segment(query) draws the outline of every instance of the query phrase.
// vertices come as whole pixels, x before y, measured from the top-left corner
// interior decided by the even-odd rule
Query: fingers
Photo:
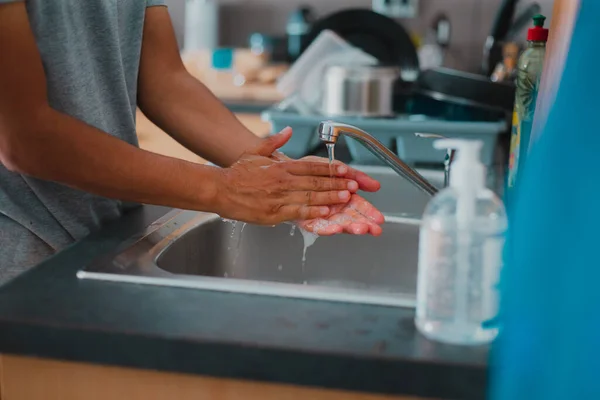
[[[343,177],[348,171],[348,167],[344,165],[334,165],[330,168],[330,163],[318,161],[293,161],[289,162],[286,162],[284,167],[290,174],[300,176],[329,176],[332,174],[337,177]]]
[[[279,211],[282,217],[285,221],[308,220],[312,220],[327,216],[330,212],[329,207],[321,206],[312,206],[292,205],[288,205],[282,207]]]
[[[375,192],[379,190],[381,186],[379,182],[371,177],[365,173],[352,168],[348,168],[348,172],[343,176],[348,179],[354,180],[359,184],[359,189],[368,192]]]
[[[349,208],[357,212],[369,220],[377,224],[382,224],[385,220],[385,219],[382,213],[370,203],[359,195],[353,195],[348,205]]]
[[[356,235],[364,235],[368,233],[369,231],[369,224],[361,223],[350,223],[344,227],[344,231],[349,234]]]
[[[254,149],[248,153],[266,157],[270,157],[276,150],[280,148],[287,143],[290,139],[292,135],[292,130],[289,126],[277,134],[273,135],[261,140],[261,143]]]
[[[320,192],[314,191],[304,191],[290,192],[283,200],[283,204],[294,204],[302,206],[304,205],[313,206],[326,206],[347,203],[351,198],[351,193],[347,190],[343,190],[341,191],[324,191]]]
[[[382,235],[383,231],[383,229],[380,225],[374,224],[370,224],[369,229],[369,233],[373,236],[377,237]]]
[[[352,180],[337,178],[336,179],[317,177],[299,177],[290,181],[290,190],[313,191],[340,191],[347,190],[353,193],[358,190],[358,183]]]
[[[311,220],[307,221],[303,221],[299,223],[300,227],[305,230],[316,234],[320,236],[330,236],[342,233],[344,232],[344,228],[338,224],[332,223],[325,219],[318,218]]]
[[[271,154],[270,158],[271,158],[277,161],[291,161],[293,160],[281,152],[279,151],[275,151]]]
[[[342,176],[348,179],[357,181],[359,185],[359,189],[368,192],[375,192],[379,190],[381,186],[379,182],[363,172],[346,166],[342,163],[336,160],[333,164],[337,167],[343,167],[347,168],[346,172]],[[328,160],[324,158],[313,156],[303,157],[301,161],[310,162],[317,162],[324,163],[328,164]]]

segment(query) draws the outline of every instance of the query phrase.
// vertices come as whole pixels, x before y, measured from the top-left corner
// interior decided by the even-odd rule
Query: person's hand
[[[323,236],[329,236],[344,233],[357,235],[370,234],[376,236],[381,235],[382,231],[381,225],[384,221],[384,216],[370,203],[362,197],[353,193],[351,201],[345,204],[338,205],[331,207],[331,213],[327,216],[314,219],[297,221],[297,224],[304,230]],[[380,183],[363,172],[348,167],[347,172],[343,175],[345,178],[354,180],[359,184],[359,189],[368,192],[377,192],[380,188]],[[329,165],[329,160],[321,157],[311,156],[300,159],[306,161],[322,162]],[[279,160],[290,160],[290,158],[276,151],[272,157]],[[344,165],[335,160],[333,164],[336,167]]]
[[[377,192],[381,186],[379,182],[371,177],[367,174],[363,172],[347,166],[346,165],[347,171],[343,176],[344,178],[356,181],[359,186],[359,190],[367,192]],[[314,156],[308,156],[301,159],[301,161],[322,162],[329,164],[329,160],[325,158]],[[344,164],[338,161],[334,161],[332,166],[344,166]]]
[[[345,174],[341,177],[356,181],[359,186],[359,190],[370,192],[377,192],[381,186],[379,182],[363,172],[347,166],[338,161],[334,161],[332,166],[337,167],[342,166],[347,168]],[[300,159],[300,161],[321,162],[329,165],[329,160],[323,157],[311,156],[307,156]],[[290,161],[292,159],[280,152],[274,152],[271,158],[281,161]]]
[[[358,235],[370,234],[374,236],[378,236],[382,234],[382,229],[380,225],[384,223],[384,216],[370,203],[362,197],[356,194],[353,194],[350,202],[330,207],[331,212],[328,216],[307,220],[299,221],[298,224],[304,230],[323,236],[328,236],[343,233]]]
[[[262,140],[258,147],[244,154],[233,166],[223,169],[215,204],[215,211],[222,217],[258,224],[273,225],[286,221],[305,220],[329,216],[331,212],[330,206],[348,203],[352,193],[357,191],[359,186],[355,180],[344,178],[348,173],[348,167],[339,165],[333,170],[335,177],[330,178],[330,169],[328,163],[307,160],[299,161],[273,159],[272,154],[290,139],[292,133],[289,127],[278,134]]]

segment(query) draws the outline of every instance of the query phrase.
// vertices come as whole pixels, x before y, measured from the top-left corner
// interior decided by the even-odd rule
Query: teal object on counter
[[[211,65],[213,69],[222,70],[228,70],[233,67],[234,57],[234,50],[231,48],[221,48],[213,50],[211,60]]]
[[[600,186],[598,157],[600,153],[599,99],[600,81],[597,77],[600,55],[596,49],[600,30],[600,0],[581,0],[570,49],[556,98],[543,131],[532,147],[527,164],[520,174],[510,215],[509,235],[502,281],[501,335],[492,353],[492,374],[490,398],[494,400],[575,400],[600,399],[600,263],[598,249],[600,238]]]

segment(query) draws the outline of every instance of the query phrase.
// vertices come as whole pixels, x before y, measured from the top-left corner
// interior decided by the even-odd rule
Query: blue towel
[[[510,202],[510,223],[501,290],[501,335],[492,353],[492,368],[490,398],[494,400],[575,400],[600,399],[600,52],[600,0],[582,0],[569,52],[555,102],[539,139],[533,146],[525,169],[521,170],[515,199]]]

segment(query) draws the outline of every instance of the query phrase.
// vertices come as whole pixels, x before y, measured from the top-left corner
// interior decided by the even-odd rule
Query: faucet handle
[[[448,187],[450,178],[451,165],[455,157],[455,150],[449,148],[445,157],[444,162],[444,168],[445,172],[444,181],[444,187]],[[447,137],[439,134],[429,133],[422,133],[418,132],[414,135],[420,138],[444,139],[448,139]]]
[[[429,133],[422,133],[419,132],[415,133],[415,136],[422,138],[429,138],[442,139],[446,139],[448,138],[444,136],[439,134]]]

